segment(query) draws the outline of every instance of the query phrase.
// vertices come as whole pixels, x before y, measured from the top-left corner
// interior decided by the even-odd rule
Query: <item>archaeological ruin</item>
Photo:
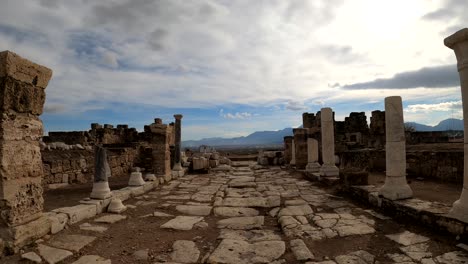
[[[403,105],[405,99],[397,95],[381,98],[386,109],[373,111],[369,119],[364,112],[352,112],[342,121],[336,121],[334,109],[325,106],[315,113],[302,113],[302,127],[294,128],[291,135],[284,136],[284,148],[258,148],[254,153],[203,145],[196,148],[184,148],[181,143],[184,131],[183,114],[173,114],[174,120],[155,119],[140,131],[125,124],[116,125],[92,123],[87,131],[51,131],[45,136],[41,119],[46,97],[46,89],[53,75],[53,70],[28,60],[10,51],[0,52],[1,119],[0,124],[0,237],[1,263],[273,263],[343,264],[412,263],[431,264],[468,263],[468,136],[461,131],[464,137],[463,143],[445,132],[418,132],[405,127]],[[468,112],[468,29],[463,29],[445,39],[444,44],[455,52],[463,101],[463,114]],[[457,200],[452,204],[448,202],[455,194]],[[464,119],[464,128],[468,131],[468,121]]]

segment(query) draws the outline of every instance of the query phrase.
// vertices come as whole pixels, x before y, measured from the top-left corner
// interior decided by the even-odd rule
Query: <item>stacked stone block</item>
[[[39,142],[43,134],[43,126],[39,116],[43,111],[43,107],[45,100],[45,90],[52,75],[52,71],[48,68],[22,58],[16,54],[8,51],[0,52],[0,144],[0,213],[1,230],[0,235],[10,248],[15,248],[29,242],[37,236],[41,229],[29,232],[23,228],[33,221],[42,221],[43,200],[42,195],[43,190],[41,182],[43,175],[43,170]]]

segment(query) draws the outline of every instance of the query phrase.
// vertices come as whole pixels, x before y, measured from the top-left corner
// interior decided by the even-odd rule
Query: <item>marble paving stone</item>
[[[188,205],[177,205],[176,208],[176,210],[182,213],[187,215],[200,216],[206,216],[210,214],[212,209],[212,206],[208,206]]]
[[[60,235],[62,234],[54,236],[46,243],[53,247],[69,250],[76,252],[77,252],[87,245],[93,242],[93,241],[97,238],[93,236],[75,235]]]
[[[259,214],[258,210],[252,208],[244,207],[215,207],[214,210],[214,215],[219,216],[230,217],[251,216],[258,216]]]
[[[98,218],[94,220],[94,222],[101,223],[112,224],[125,219],[128,217],[125,215],[105,215],[103,216]]]
[[[193,227],[193,225],[203,220],[203,217],[187,216],[177,216],[176,218],[172,219],[161,226],[161,228],[165,228],[179,230],[191,230]]]
[[[73,253],[67,250],[60,249],[52,247],[47,246],[39,243],[38,248],[39,254],[47,263],[52,264],[58,263],[67,258],[73,255]]]
[[[76,261],[71,264],[111,264],[111,260],[106,259],[102,257],[95,255],[88,255],[80,257],[77,261]]]
[[[197,263],[200,253],[196,245],[193,241],[183,240],[178,240],[173,243],[172,249],[173,247],[173,250],[171,254],[171,258],[174,262],[185,263]]]
[[[262,263],[269,263],[280,258],[284,254],[286,249],[285,242],[281,241],[266,241],[251,243],[246,241],[238,240],[224,239],[209,257],[207,263],[222,263],[239,264]]]
[[[413,245],[413,244],[425,242],[429,241],[429,238],[407,231],[403,231],[405,232],[395,234],[387,235],[385,236],[388,238],[396,242],[405,246]]]
[[[262,227],[264,223],[264,217],[262,216],[254,216],[252,217],[235,217],[221,220],[217,222],[217,227],[220,228],[234,229],[241,230],[258,229]]]

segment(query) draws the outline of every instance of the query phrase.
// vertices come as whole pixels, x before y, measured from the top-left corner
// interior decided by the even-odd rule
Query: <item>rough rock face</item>
[[[8,51],[0,52],[0,176],[0,199],[1,221],[3,225],[8,227],[21,225],[41,217],[43,206],[41,179],[43,174],[41,155],[39,141],[43,133],[42,123],[38,116],[42,113],[45,100],[45,89],[52,74],[51,70],[22,58],[14,53]],[[12,241],[16,239],[15,234],[8,237],[3,236],[3,240]]]

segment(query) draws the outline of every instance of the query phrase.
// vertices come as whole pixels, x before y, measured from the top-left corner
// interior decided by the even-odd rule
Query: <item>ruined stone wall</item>
[[[409,144],[435,143],[445,143],[450,142],[450,138],[454,137],[451,135],[463,135],[463,131],[431,131],[429,132],[407,132],[406,135],[406,143]]]
[[[43,186],[50,187],[59,187],[64,184],[75,184],[91,182],[93,181],[94,169],[94,151],[82,150],[42,150],[42,158],[44,173]],[[112,177],[128,177],[130,171],[134,164],[139,162],[139,154],[138,149],[132,148],[107,148],[108,162],[111,169],[111,173]]]
[[[445,182],[462,183],[463,181],[463,150],[452,150],[448,151],[406,151],[407,173],[409,177],[414,178],[420,177],[426,179],[436,180]],[[349,151],[341,152],[338,154],[340,158],[340,169],[356,169],[379,172],[385,172],[385,150],[351,150]]]
[[[80,145],[85,146],[91,143],[92,143],[93,139],[92,139],[90,134],[86,131],[72,131],[70,132],[50,132],[49,131],[48,136],[43,137],[43,142],[47,143],[58,142],[62,142],[69,145],[82,144]]]

